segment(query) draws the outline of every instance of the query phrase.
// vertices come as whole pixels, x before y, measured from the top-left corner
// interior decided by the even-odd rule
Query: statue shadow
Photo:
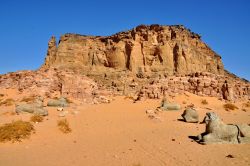
[[[185,122],[184,119],[179,119],[181,118],[177,119],[178,121]]]
[[[197,136],[188,136],[188,138],[192,140],[197,142],[199,140]]]

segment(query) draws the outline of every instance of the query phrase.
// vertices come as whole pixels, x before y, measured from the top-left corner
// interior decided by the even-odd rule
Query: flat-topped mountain
[[[250,99],[250,84],[248,81],[241,79],[225,70],[221,58],[200,39],[200,35],[194,33],[180,25],[168,26],[152,25],[148,26],[144,25],[140,25],[130,31],[122,32],[107,37],[93,36],[87,36],[75,34],[66,34],[61,36],[58,45],[55,36],[51,38],[48,44],[48,49],[45,62],[38,71],[25,71],[10,73],[4,75],[0,75],[0,89],[14,89],[21,94],[40,96],[47,98],[51,98],[63,96],[90,103],[106,102],[105,96],[119,95],[132,96],[135,100],[140,100],[148,98],[153,99],[157,99],[162,98],[166,94],[170,96],[187,92],[202,96],[209,96],[232,101]]]
[[[201,40],[199,35],[192,32],[181,25],[166,26],[156,25],[145,26],[147,25],[141,25],[129,31],[118,33],[114,35],[105,37],[95,36],[86,36],[75,34],[66,34],[61,36],[58,45],[54,36],[50,39],[45,64],[41,67],[46,69],[51,67],[56,68],[79,69],[90,70],[94,67],[99,67],[103,71],[110,69],[128,70],[134,72],[142,71],[149,72],[163,72],[169,75],[180,74],[188,74],[196,72],[208,72],[216,74],[224,74],[224,68],[220,57]]]

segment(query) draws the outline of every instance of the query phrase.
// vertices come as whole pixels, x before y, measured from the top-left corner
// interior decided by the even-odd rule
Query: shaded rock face
[[[157,72],[161,71],[170,75],[177,74],[189,74],[195,72],[201,72],[205,71],[217,74],[223,74],[224,68],[220,57],[214,52],[204,43],[200,40],[200,36],[181,26],[167,26],[153,25],[149,26],[141,25],[129,31],[118,33],[114,35],[106,37],[90,36],[85,36],[74,34],[66,34],[61,37],[58,46],[56,44],[55,37],[52,37],[48,45],[48,50],[46,60],[42,68],[52,68],[50,67],[60,68],[79,69],[90,70],[94,67],[101,67],[103,71],[110,69],[108,68],[115,69],[128,70],[136,73],[140,70],[150,72]]]

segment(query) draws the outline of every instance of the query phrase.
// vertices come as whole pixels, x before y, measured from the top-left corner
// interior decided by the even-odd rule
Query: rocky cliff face
[[[84,69],[84,71],[92,70],[92,68],[101,68],[101,71],[113,69],[118,70],[128,70],[136,73],[141,71],[146,72],[163,72],[169,75],[179,74],[183,75],[198,72],[210,72],[216,74],[223,74],[224,68],[220,56],[210,49],[206,44],[201,41],[200,36],[181,26],[166,26],[154,25],[148,26],[142,25],[126,32],[121,32],[111,36],[106,37],[92,36],[85,36],[74,34],[66,34],[61,37],[57,47],[55,37],[52,37],[49,42],[47,55],[43,69],[53,68]]]

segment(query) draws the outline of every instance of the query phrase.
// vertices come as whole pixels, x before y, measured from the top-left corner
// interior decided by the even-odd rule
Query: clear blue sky
[[[55,35],[58,41],[60,35],[68,32],[91,35],[110,35],[120,31],[128,30],[140,24],[161,24],[165,25],[182,24],[189,28],[195,32],[202,35],[202,40],[206,42],[211,48],[221,55],[226,69],[240,76],[250,80],[250,0],[170,0],[153,0],[149,1],[145,0],[138,1],[134,0],[99,0],[82,1],[72,0],[65,1],[49,0],[0,0],[0,73],[4,73],[24,69],[37,69],[44,61],[47,49],[47,43],[51,35]]]

